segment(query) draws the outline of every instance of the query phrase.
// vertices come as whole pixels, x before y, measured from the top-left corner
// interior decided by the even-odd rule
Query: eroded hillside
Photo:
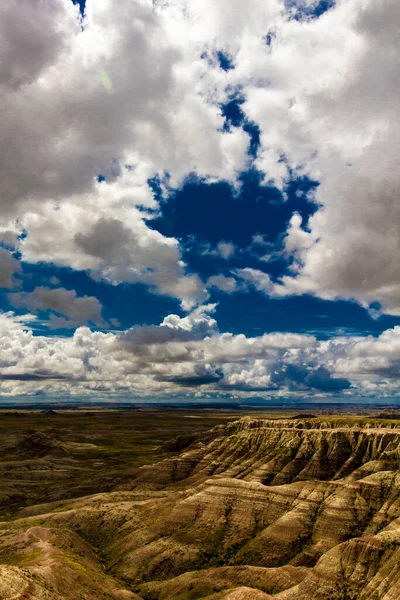
[[[155,600],[242,600],[250,599],[301,600],[397,600],[400,595],[400,429],[395,421],[341,417],[330,418],[265,420],[245,417],[167,444],[168,449],[181,451],[152,464],[104,475],[105,492],[21,508],[14,519],[0,524],[0,599],[5,600],[35,599],[62,600],[132,599]],[[40,447],[48,447],[53,460],[72,461],[65,441],[52,442],[40,437]],[[17,445],[23,462],[27,460],[24,440]]]

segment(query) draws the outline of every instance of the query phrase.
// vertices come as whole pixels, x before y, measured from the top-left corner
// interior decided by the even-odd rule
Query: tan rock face
[[[30,599],[96,600],[103,598],[157,600],[193,600],[201,598],[211,600],[307,600],[398,600],[400,596],[400,429],[379,422],[365,426],[360,422],[337,420],[253,420],[247,418],[213,429],[201,440],[197,439],[179,455],[133,471],[113,491],[59,504],[44,506],[31,517],[0,525],[0,599],[16,600],[20,589],[29,587]]]
[[[142,469],[138,476],[140,480],[162,485],[174,483],[190,477],[196,480],[213,475],[222,475],[252,481],[258,481],[267,485],[280,485],[300,480],[317,479],[322,480],[339,479],[350,475],[354,478],[362,477],[377,470],[396,469],[400,466],[400,454],[399,449],[400,439],[399,430],[380,428],[341,427],[335,429],[331,423],[318,422],[262,421],[252,421],[247,418],[230,424],[223,430],[222,434],[206,445],[192,449],[173,459]]]

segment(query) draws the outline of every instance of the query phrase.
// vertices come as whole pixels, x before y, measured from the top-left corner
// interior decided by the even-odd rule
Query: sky
[[[162,402],[242,401],[355,403],[400,400],[400,167],[399,163],[400,59],[398,48],[400,5],[397,0],[196,0],[2,0],[0,8],[0,178],[0,401],[43,400]]]

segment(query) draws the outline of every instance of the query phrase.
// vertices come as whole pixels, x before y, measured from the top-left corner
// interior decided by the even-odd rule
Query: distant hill
[[[68,456],[69,453],[66,445],[53,436],[47,433],[35,432],[23,439],[14,449],[16,454],[29,458],[37,458],[47,456]]]
[[[312,419],[317,418],[317,415],[311,414],[312,413],[307,413],[301,414],[301,413],[289,418],[293,420],[304,419]]]

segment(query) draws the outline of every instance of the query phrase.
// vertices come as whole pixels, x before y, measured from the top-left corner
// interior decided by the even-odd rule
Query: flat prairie
[[[200,434],[223,422],[235,420],[238,414],[222,411],[200,412],[194,415],[189,412],[154,410],[145,411],[97,410],[28,410],[0,411],[0,519],[11,518],[23,507],[42,502],[85,495],[109,489],[122,471],[154,462],[180,449],[179,444],[188,445]],[[175,446],[170,448],[166,442],[176,438]]]

